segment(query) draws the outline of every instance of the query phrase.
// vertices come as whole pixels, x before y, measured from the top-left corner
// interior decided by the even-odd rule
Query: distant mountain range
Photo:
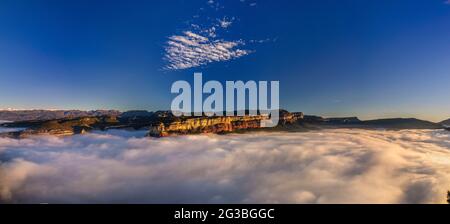
[[[19,121],[42,120],[48,120],[66,118],[74,118],[90,116],[119,116],[122,112],[115,110],[95,110],[91,111],[71,110],[0,110],[0,120],[7,121]]]
[[[207,133],[221,133],[255,131],[259,130],[268,131],[301,131],[336,128],[389,129],[393,130],[410,129],[449,129],[444,127],[450,120],[441,123],[437,123],[411,118],[400,118],[369,120],[363,121],[355,117],[331,118],[324,118],[319,116],[305,115],[300,112],[290,112],[280,109],[280,121],[278,126],[273,128],[260,128],[260,121],[269,118],[265,115],[249,116],[237,116],[227,117],[221,116],[209,117],[205,116],[195,117],[176,117],[169,111],[161,111],[151,112],[140,110],[122,112],[111,110],[82,111],[76,110],[58,111],[32,110],[30,111],[0,111],[0,120],[8,120],[13,122],[0,124],[4,128],[24,128],[24,130],[0,134],[0,137],[9,137],[20,138],[35,135],[40,135],[44,134],[62,136],[81,134],[94,130],[121,129],[148,130],[148,136],[160,137],[176,135]]]
[[[363,125],[367,125],[373,127],[387,128],[408,129],[435,129],[442,128],[442,125],[428,121],[421,120],[413,118],[394,118],[390,119],[379,119],[375,120],[363,121],[362,122]]]
[[[440,122],[441,125],[450,126],[450,119]]]
[[[438,129],[443,128],[442,124],[418,119],[414,118],[392,118],[384,119],[366,120],[362,121],[356,117],[330,118],[324,118],[316,116],[305,116],[305,120],[313,123],[320,124],[325,126],[342,127],[346,127],[365,128],[363,127],[372,128],[397,129]]]

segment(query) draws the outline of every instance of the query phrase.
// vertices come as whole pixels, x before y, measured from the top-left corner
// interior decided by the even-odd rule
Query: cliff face
[[[103,116],[101,117],[96,117],[68,118],[46,121],[21,122],[5,124],[4,126],[14,125],[17,127],[26,126],[27,123],[29,128],[22,131],[7,133],[3,133],[1,136],[20,138],[36,135],[68,136],[76,134],[83,134],[94,129],[104,129],[118,124],[116,117]]]
[[[200,117],[186,118],[168,123],[160,123],[150,127],[148,135],[154,137],[162,137],[174,135],[179,135],[201,133],[225,133],[239,130],[256,129],[260,128],[261,121],[269,119],[269,116],[263,115],[258,115],[254,116],[232,116],[210,117]],[[280,113],[280,125],[291,124],[304,117],[302,113],[291,113],[284,111]]]
[[[22,138],[35,135],[43,135],[68,136],[78,134],[83,134],[93,130],[122,129],[132,129],[136,130],[144,128],[149,129],[148,136],[161,137],[175,135],[179,135],[205,133],[227,133],[242,130],[252,130],[261,128],[261,121],[271,118],[267,115],[243,116],[223,116],[209,117],[205,116],[199,117],[176,117],[168,111],[160,111],[152,113],[138,111],[126,114],[131,116],[105,116],[70,118],[66,118],[50,120],[20,121],[2,124],[0,126],[7,128],[25,128],[25,130],[6,133],[1,133],[0,137],[7,137]],[[291,113],[280,109],[279,118],[279,127],[290,127],[289,125],[295,123],[299,120],[303,119],[303,113]]]
[[[148,136],[159,137],[163,137],[171,135],[177,135],[199,133],[221,133],[230,132],[234,130],[244,129],[251,128],[259,128],[259,123],[265,117],[261,116],[244,116],[240,117],[236,116],[237,117],[211,117],[189,118],[179,121],[175,121],[167,124],[161,123],[157,125],[150,127]]]
[[[133,111],[121,116],[93,116],[73,118],[65,118],[48,120],[19,121],[0,124],[1,128],[17,128],[25,130],[0,133],[0,137],[5,137],[22,138],[37,135],[45,135],[66,136],[78,134],[83,134],[93,130],[123,129],[132,130],[137,130],[148,129],[148,136],[161,137],[175,135],[180,135],[204,133],[226,133],[238,131],[253,130],[261,129],[261,121],[269,119],[269,117],[264,115],[250,116],[223,116],[209,117],[205,116],[199,117],[176,117],[169,111],[145,112],[147,111]],[[302,112],[291,113],[284,110],[279,110],[279,122],[277,127],[264,129],[268,131],[291,131],[314,130],[322,128],[375,128],[398,129],[440,129],[444,128],[450,131],[450,127],[443,126],[447,122],[435,123],[414,119],[386,119],[366,121],[362,121],[355,117],[337,118],[325,118],[314,116],[304,116]]]

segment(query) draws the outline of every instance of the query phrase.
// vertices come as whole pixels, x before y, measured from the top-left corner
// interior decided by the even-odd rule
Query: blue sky
[[[450,118],[450,5],[443,0],[403,0],[368,1],[353,0],[304,1],[212,0],[190,1],[186,0],[146,1],[5,1],[0,1],[0,108],[121,109],[145,109],[149,110],[168,109],[174,96],[170,91],[171,84],[180,79],[193,80],[193,72],[202,72],[206,80],[280,80],[280,106],[289,110],[327,116],[358,116],[364,119],[383,117],[415,117],[437,121]],[[204,51],[189,58],[191,48],[174,52],[187,41],[192,41]]]

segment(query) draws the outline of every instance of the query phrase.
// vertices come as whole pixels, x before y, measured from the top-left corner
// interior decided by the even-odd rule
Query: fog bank
[[[204,135],[161,138],[143,138],[144,132],[115,131],[106,133],[101,132],[64,138],[52,137],[40,137],[20,140],[0,138],[0,202],[13,203],[445,203],[446,190],[450,190],[450,132],[412,130],[396,131],[329,130],[303,133],[261,133],[237,135]]]

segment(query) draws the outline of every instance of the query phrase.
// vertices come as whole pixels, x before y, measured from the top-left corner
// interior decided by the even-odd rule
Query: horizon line
[[[316,114],[312,113],[306,113],[302,111],[293,111],[285,109],[279,109],[281,110],[285,110],[289,112],[301,112],[305,114],[303,115],[310,116],[317,116],[325,118],[348,118],[355,117],[363,121],[382,119],[416,119],[438,123],[445,121],[450,119],[450,114],[448,118],[438,119],[440,120],[435,119],[431,119],[423,118],[412,116],[382,116],[384,115],[378,116],[366,116],[369,118],[360,118],[363,117],[367,117],[363,115],[359,116],[354,114],[350,115],[329,116],[323,115],[323,113]],[[86,111],[84,112],[93,111],[117,111],[121,113],[132,111],[145,111],[149,112],[166,111],[172,111],[169,109],[165,109],[167,110],[161,109],[156,110],[142,109],[86,109],[69,109],[53,108],[49,109],[37,108],[30,109],[6,108],[0,108],[0,112],[9,111],[7,112],[22,111],[72,111]]]

